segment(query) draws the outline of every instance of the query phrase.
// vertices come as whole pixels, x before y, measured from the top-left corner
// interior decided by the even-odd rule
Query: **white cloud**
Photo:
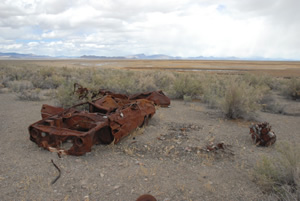
[[[272,57],[281,57],[293,59],[300,59],[300,53],[298,37],[300,33],[300,11],[300,0],[279,0],[273,1],[245,0],[241,1],[227,0],[223,1],[219,0],[130,0],[126,1],[120,0],[75,0],[71,1],[51,0],[5,0],[0,2],[0,44],[3,50],[9,49],[23,52],[30,51],[35,54],[66,55],[96,54],[101,55],[126,55],[139,53],[154,54],[160,53],[164,54],[186,56],[226,56],[249,57],[255,56]]]
[[[20,49],[23,45],[22,44],[12,43],[13,44],[8,44],[2,45],[1,43],[0,48],[2,50],[10,51],[13,50],[15,51],[16,49],[16,51],[20,50]]]

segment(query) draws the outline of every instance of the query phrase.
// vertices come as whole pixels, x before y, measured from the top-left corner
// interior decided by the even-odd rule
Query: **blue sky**
[[[176,0],[59,0],[1,0],[0,5],[0,52],[14,52],[56,56],[62,55],[69,56],[78,56],[86,54],[113,56],[123,56],[142,53],[149,54],[163,54],[187,57],[191,56],[240,57],[260,57],[271,58],[300,59],[300,42],[299,38],[300,32],[300,0],[294,0]]]

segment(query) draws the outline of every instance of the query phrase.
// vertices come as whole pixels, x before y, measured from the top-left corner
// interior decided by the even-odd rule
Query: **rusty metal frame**
[[[72,155],[81,155],[91,151],[92,146],[95,144],[104,144],[117,143],[124,137],[137,128],[147,124],[148,120],[155,114],[155,105],[153,100],[141,99],[139,95],[134,98],[128,98],[128,96],[121,94],[115,94],[105,90],[104,96],[100,98],[75,105],[70,108],[66,109],[60,107],[56,107],[48,105],[43,105],[41,110],[42,120],[34,123],[29,126],[30,140],[34,142],[39,146],[53,152],[57,152],[60,156],[61,154]],[[169,100],[162,92],[158,92],[160,97],[158,98],[154,95],[151,96],[155,98],[156,104],[160,104],[159,100]],[[70,146],[66,148],[63,146],[66,142],[70,142]],[[78,109],[85,105],[88,111]],[[85,97],[88,92],[84,89],[78,91],[83,91]],[[167,105],[166,101],[162,104]],[[81,100],[84,97],[80,96]]]

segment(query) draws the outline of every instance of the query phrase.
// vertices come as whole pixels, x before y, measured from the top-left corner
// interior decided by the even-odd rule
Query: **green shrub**
[[[23,80],[17,81],[19,80],[13,80],[15,81],[10,81],[7,83],[7,87],[11,89],[14,92],[21,92],[27,90],[33,89],[34,87],[32,83],[30,82],[32,81]]]
[[[59,87],[58,87],[54,96],[55,96],[56,105],[61,107],[68,108],[78,103],[83,102],[78,99],[78,96],[73,93],[74,89],[74,84],[70,82],[66,82]]]
[[[176,75],[176,78],[173,84],[171,93],[170,95],[174,98],[178,98],[183,99],[184,96],[189,96],[193,97],[200,96],[202,92],[202,88],[201,81],[200,77],[187,73],[181,73]]]
[[[282,104],[277,101],[276,100],[272,94],[266,93],[260,101],[260,103],[262,106],[262,111],[271,113],[280,114],[286,114],[286,105],[284,104]]]
[[[136,75],[135,76],[135,87],[131,92],[132,94],[137,93],[145,92],[149,91],[153,91],[158,90],[158,88],[155,82],[155,78],[154,78],[153,74],[147,73],[140,73]]]
[[[31,90],[27,90],[19,91],[21,92],[17,93],[17,97],[19,100],[28,101],[40,101],[41,99],[40,89],[29,89]]]
[[[271,194],[276,194],[276,197],[280,200],[300,200],[300,146],[294,145],[290,143],[285,142],[281,142],[276,144],[276,149],[278,152],[275,157],[263,157],[257,164],[253,172],[254,180],[261,188],[265,192]]]
[[[225,95],[220,100],[219,106],[223,112],[226,116],[227,117],[232,119],[243,118],[248,118],[253,116],[253,115],[261,106],[259,102],[265,92],[266,91],[262,88],[256,88],[252,86],[247,82],[243,81],[239,81],[235,79],[233,79],[228,81],[225,88]]]
[[[203,80],[203,93],[202,100],[206,103],[207,103],[210,108],[219,108],[220,100],[222,98],[225,96],[225,92],[226,80],[229,78],[222,76],[210,75],[206,75],[206,76]]]
[[[166,92],[171,90],[174,83],[176,79],[176,74],[172,72],[166,71],[151,71],[150,70],[149,75],[153,76],[155,84],[159,90],[160,89],[166,91]]]
[[[295,100],[298,99],[300,99],[300,78],[294,77],[290,79],[291,80],[286,81],[285,87],[283,87],[283,92],[282,90],[283,95],[287,96]]]
[[[244,81],[249,83],[249,85],[255,87],[255,88],[262,87],[267,87],[272,88],[273,85],[274,87],[275,78],[274,78],[271,76],[266,74],[262,74],[260,75],[247,73],[245,74],[240,76],[240,80]]]

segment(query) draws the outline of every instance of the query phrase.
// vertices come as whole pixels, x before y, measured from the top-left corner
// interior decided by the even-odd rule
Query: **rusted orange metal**
[[[216,151],[221,149],[224,150],[225,149],[225,145],[222,141],[221,143],[215,144],[212,143],[206,146],[205,150],[208,152],[212,151]]]
[[[131,100],[114,98],[110,95],[107,95],[102,98],[91,102],[87,102],[79,104],[67,109],[45,105],[42,106],[42,117],[43,119],[29,126],[30,140],[34,142],[39,146],[51,151],[61,154],[76,155],[81,155],[91,151],[91,147],[95,144],[109,144],[113,142],[116,143],[135,129],[140,126],[143,126],[155,113],[155,108],[153,102],[145,99]],[[80,111],[77,107],[85,104],[89,106],[89,111]],[[71,145],[65,149],[63,145],[68,141]]]
[[[74,93],[78,94],[79,95],[79,99],[83,99],[86,98],[89,93],[89,90],[87,88],[81,87],[83,86],[77,83],[74,83]]]
[[[157,201],[155,197],[149,194],[143,194],[145,195],[140,195],[142,196],[138,197],[136,201]]]
[[[124,100],[128,99],[129,100],[146,99],[154,102],[155,105],[158,105],[164,107],[168,107],[170,104],[170,100],[161,90],[135,94],[133,95],[128,96],[124,94],[119,94],[106,90],[101,89],[96,92],[93,92],[90,90],[75,82],[74,87],[74,93],[78,95],[79,99],[83,99],[88,97],[89,96],[93,99],[98,96],[103,96],[110,95],[112,98],[117,99],[115,98]]]
[[[41,112],[42,119],[44,119],[54,115],[55,114],[57,114],[63,112],[64,110],[63,108],[51,106],[46,104],[45,103],[42,107]]]
[[[262,122],[264,123],[252,124],[250,127],[250,131],[251,137],[254,143],[261,146],[269,146],[275,143],[276,141],[276,136],[274,132],[272,130],[271,132],[271,127],[268,122]]]
[[[153,101],[155,105],[158,105],[164,107],[168,107],[170,104],[170,100],[161,90],[159,91],[155,91],[151,92],[141,93],[129,96],[129,99],[132,100],[141,99],[145,99]]]

